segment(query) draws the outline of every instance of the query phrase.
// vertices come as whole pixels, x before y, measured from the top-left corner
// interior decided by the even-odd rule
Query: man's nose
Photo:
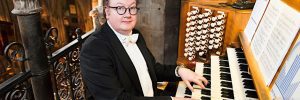
[[[129,9],[126,9],[124,16],[126,17],[130,17],[131,16],[130,11]]]

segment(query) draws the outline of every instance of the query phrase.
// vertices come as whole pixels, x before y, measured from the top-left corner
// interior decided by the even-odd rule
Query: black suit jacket
[[[144,97],[137,73],[133,64],[127,53],[123,47],[122,44],[113,31],[106,22],[99,31],[95,31],[84,43],[81,50],[80,57],[80,63],[83,79],[88,91],[94,99],[99,100],[153,100],[151,99],[160,100],[168,100],[172,99],[168,96],[157,96],[157,81],[175,81],[180,79],[174,75],[176,65],[162,65],[157,63],[155,59],[147,47],[144,39],[142,35],[137,30],[133,29],[133,34],[139,34],[137,44],[143,56],[146,61],[149,73],[153,83],[148,83],[153,85],[154,93],[155,97]]]

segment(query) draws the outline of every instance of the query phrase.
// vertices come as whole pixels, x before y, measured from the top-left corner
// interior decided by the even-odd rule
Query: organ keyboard
[[[176,97],[183,97],[188,98],[208,100],[211,99],[224,99],[247,100],[254,100],[258,98],[256,91],[254,87],[253,82],[251,76],[248,72],[248,66],[247,62],[243,53],[243,50],[238,48],[237,49],[233,48],[227,48],[227,53],[228,57],[223,57],[212,55],[211,58],[211,62],[210,64],[206,64],[199,62],[196,63],[195,72],[199,74],[204,76],[208,80],[210,84],[207,85],[205,89],[200,89],[197,85],[191,84],[194,88],[194,92],[191,92],[183,82],[179,82],[176,94]]]

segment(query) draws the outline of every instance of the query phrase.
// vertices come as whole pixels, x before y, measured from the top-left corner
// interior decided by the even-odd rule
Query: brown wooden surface
[[[11,21],[10,11],[12,10],[13,6],[14,5],[10,5],[12,2],[12,0],[0,0],[0,21],[7,21],[7,22]]]
[[[188,2],[184,2],[182,3],[181,4],[180,19],[180,24],[179,28],[180,26],[179,32],[178,51],[178,56],[177,63],[179,63],[180,62],[185,64],[188,61],[184,58],[183,54],[184,52],[184,43],[185,39],[184,41],[185,37],[184,39],[185,35],[185,28],[186,28],[185,24],[187,23],[186,19],[187,17],[187,13],[189,10],[189,4]]]
[[[251,41],[247,40],[246,35],[244,33],[240,33],[239,36],[244,52],[245,56],[247,60],[249,69],[250,69],[250,73],[252,76],[253,81],[257,92],[257,94],[260,100],[271,100],[270,90],[270,86],[269,88],[264,81],[263,77],[262,76],[262,72],[260,70],[257,62],[252,51],[251,52],[250,42]]]
[[[300,0],[281,0],[293,8],[300,12]]]
[[[21,40],[18,24],[16,16],[12,15],[11,12],[12,11],[14,7],[13,2],[13,0],[0,0],[0,21],[10,22],[14,24],[12,26],[13,30],[12,28],[13,32],[8,36],[8,40],[11,42],[12,41],[18,42],[21,42]]]
[[[225,37],[223,46],[223,50],[222,54],[224,54],[226,51],[226,47],[230,46],[234,43],[239,43],[238,34],[238,33],[242,32],[245,28],[247,24],[251,14],[252,10],[242,10],[230,9],[228,13],[228,15],[226,27]]]
[[[223,47],[221,51],[223,56],[226,51],[226,47],[227,47],[233,43],[239,43],[238,34],[239,33],[244,30],[245,26],[246,26],[250,16],[252,10],[241,10],[235,9],[231,7],[225,6],[220,6],[216,4],[212,5],[213,4],[205,4],[197,2],[189,2],[185,1],[187,2],[182,2],[181,8],[181,12],[179,36],[178,57],[177,62],[191,63],[191,61],[189,61],[183,56],[184,50],[184,46],[185,40],[184,42],[186,32],[185,32],[187,20],[186,22],[187,14],[187,12],[190,11],[190,7],[193,6],[197,6],[201,8],[206,8],[214,10],[222,11],[226,13],[227,13],[227,19],[225,28],[224,39]]]
[[[13,36],[14,37],[13,23],[4,21],[0,21],[0,55],[3,55],[5,46],[9,44],[10,42],[14,41],[13,38],[14,40]]]

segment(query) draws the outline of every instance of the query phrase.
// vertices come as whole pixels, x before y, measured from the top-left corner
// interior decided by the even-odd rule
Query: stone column
[[[25,49],[25,52],[29,68],[30,68],[32,75],[31,82],[35,100],[50,100],[54,99],[53,96],[50,74],[49,69],[49,65],[48,65],[46,52],[45,43],[43,39],[44,33],[42,33],[40,14],[41,8],[38,0],[13,0],[14,5],[14,9],[12,11],[13,14],[17,15],[17,18],[19,25],[22,42],[22,43]]]

